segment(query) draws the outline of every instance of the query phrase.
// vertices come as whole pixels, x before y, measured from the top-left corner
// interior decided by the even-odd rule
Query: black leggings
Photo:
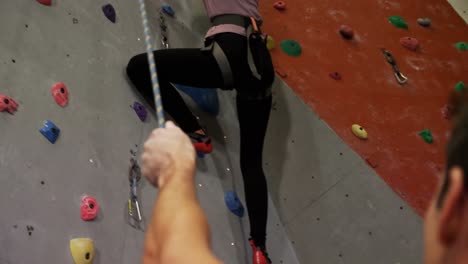
[[[266,238],[266,229],[268,206],[268,196],[266,179],[262,167],[262,157],[263,145],[271,108],[271,95],[260,99],[249,95],[257,94],[266,88],[252,75],[247,58],[247,38],[233,33],[223,33],[215,36],[215,40],[224,51],[229,61],[234,76],[234,85],[237,91],[237,107],[240,130],[241,143],[240,158],[241,167],[244,183],[246,202],[250,221],[251,235],[258,246],[264,246]],[[196,118],[187,107],[179,93],[171,84],[172,83],[197,87],[212,88],[222,88],[224,84],[222,74],[214,57],[209,53],[203,52],[199,49],[167,49],[154,52],[164,110],[171,115],[181,128],[188,133],[193,132],[201,128]],[[127,73],[129,78],[148,103],[154,108],[154,101],[146,54],[141,54],[132,58],[127,67]],[[267,62],[271,63],[271,59],[268,54]]]

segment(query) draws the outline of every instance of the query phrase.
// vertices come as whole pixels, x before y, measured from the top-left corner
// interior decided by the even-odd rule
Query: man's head
[[[441,184],[439,191],[434,198],[426,215],[425,224],[425,264],[437,264],[468,263],[468,101],[466,96],[453,97],[452,104],[453,108],[454,128],[447,149],[446,174]]]

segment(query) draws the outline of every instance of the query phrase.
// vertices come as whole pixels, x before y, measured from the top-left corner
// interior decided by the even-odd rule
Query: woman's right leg
[[[178,124],[185,132],[190,133],[197,131],[201,128],[196,118],[188,108],[177,90],[173,87],[172,83],[205,88],[217,88],[223,86],[223,79],[217,63],[211,54],[204,53],[199,49],[170,49],[154,51],[154,55],[158,74],[160,89],[164,110],[171,115]],[[154,110],[154,98],[150,76],[148,62],[146,53],[133,57],[128,64],[127,69],[127,74],[129,78],[139,92]]]

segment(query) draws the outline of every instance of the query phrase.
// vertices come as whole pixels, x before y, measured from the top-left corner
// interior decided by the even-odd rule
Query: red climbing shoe
[[[208,154],[212,152],[213,150],[213,146],[211,140],[212,139],[208,136],[193,132],[194,133],[189,133],[189,136],[191,139],[198,154]]]
[[[253,239],[249,239],[250,244],[252,248],[253,254],[253,264],[270,264],[272,263],[268,256],[265,249],[262,249],[258,247],[257,248]]]

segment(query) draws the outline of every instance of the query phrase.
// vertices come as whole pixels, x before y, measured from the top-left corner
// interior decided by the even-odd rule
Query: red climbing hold
[[[337,72],[331,72],[333,73],[329,73],[330,78],[334,79],[335,80],[340,80],[342,79],[341,75]]]
[[[446,104],[441,110],[442,114],[445,119],[450,120],[453,114],[453,106],[452,106],[448,104]]]
[[[0,94],[0,112],[8,111],[11,115],[12,114],[17,110],[18,105],[12,98],[5,95]]]
[[[273,7],[280,11],[285,10],[287,5],[286,6],[286,2],[282,1],[278,1],[274,3]]]
[[[339,32],[343,38],[348,39],[348,40],[353,39],[354,35],[354,31],[350,26],[346,25],[341,25],[339,29]]]
[[[93,220],[97,217],[99,209],[99,206],[97,201],[94,197],[90,196],[83,196],[82,201],[80,209],[80,215],[83,221],[89,221]]]
[[[47,6],[51,6],[52,2],[52,0],[38,0],[36,1],[43,5]]]
[[[68,95],[69,97],[68,91],[65,84],[60,82],[53,86],[51,90],[53,96],[57,104],[61,106],[61,107],[65,107],[67,105],[68,101]]]
[[[400,44],[405,47],[413,51],[415,51],[417,50],[419,46],[419,42],[416,38],[408,37],[404,37],[400,39]]]

